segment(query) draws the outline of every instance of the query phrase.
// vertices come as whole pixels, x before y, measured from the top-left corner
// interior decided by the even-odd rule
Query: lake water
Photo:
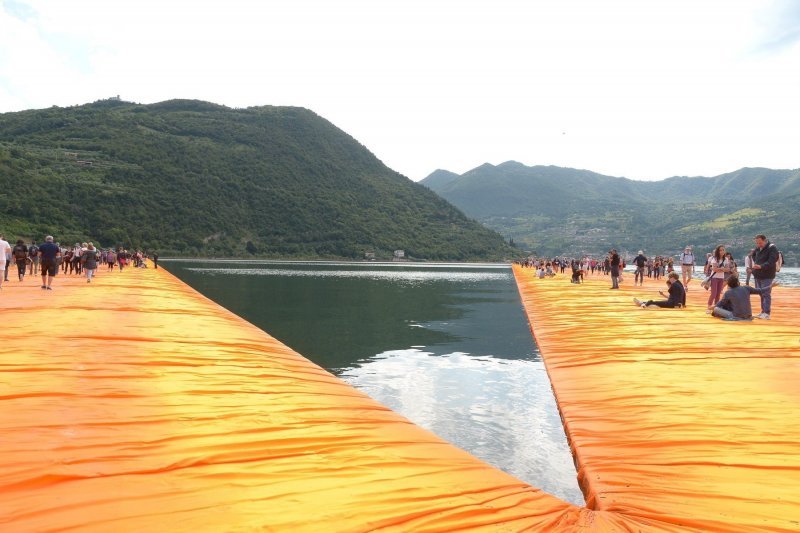
[[[539,488],[573,503],[583,504],[572,459],[546,372],[529,330],[511,270],[507,265],[332,263],[245,261],[171,261],[163,262],[169,270],[207,296],[266,331],[321,366],[425,428],[491,464]]]
[[[787,287],[800,287],[800,268],[792,267],[783,267],[780,272],[776,274],[776,281],[780,284]],[[695,275],[693,284],[699,284],[699,280],[703,280],[702,271],[702,267],[696,269]],[[743,285],[746,280],[746,274],[743,267],[739,267],[741,271],[740,272],[739,279]],[[630,274],[632,276],[636,268],[631,265],[627,265],[625,272]],[[680,274],[680,269],[679,268],[675,270]],[[751,285],[753,285],[752,277],[751,279]]]

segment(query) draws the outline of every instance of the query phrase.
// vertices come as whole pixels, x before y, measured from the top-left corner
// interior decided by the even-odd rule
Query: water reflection
[[[374,398],[445,439],[523,480],[536,480],[535,485],[550,493],[577,504],[583,504],[583,498],[575,483],[575,471],[571,456],[563,451],[564,439],[562,426],[542,361],[506,360],[489,357],[476,357],[458,352],[438,355],[418,349],[387,351],[356,367],[346,370],[341,377]]]
[[[577,504],[583,501],[550,386],[527,323],[509,266],[398,265],[309,263],[183,261],[166,263],[170,271],[209,297],[272,334],[313,361],[340,376],[400,413],[493,465]]]

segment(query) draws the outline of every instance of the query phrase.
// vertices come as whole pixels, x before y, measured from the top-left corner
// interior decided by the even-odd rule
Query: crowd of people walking
[[[703,277],[700,286],[709,291],[706,312],[711,315],[729,320],[770,319],[772,310],[771,288],[777,285],[775,281],[776,273],[780,272],[783,262],[782,253],[762,233],[754,238],[754,246],[743,259],[745,282],[741,283],[739,266],[733,255],[722,245],[707,253],[702,264],[698,262],[692,247],[688,245],[678,256],[660,255],[649,257],[640,249],[631,262],[634,269],[634,286],[643,286],[645,277],[656,280],[666,277],[668,294],[659,291],[664,300],[633,300],[642,307],[678,308],[686,306],[686,294],[694,277],[701,272]],[[603,274],[611,278],[611,289],[618,289],[627,265],[625,259],[614,248],[602,259],[587,257],[578,258],[558,257],[548,259],[529,257],[517,262],[523,267],[535,269],[537,278],[553,277],[558,272],[563,274],[568,267],[572,270],[570,281],[577,284],[583,283],[585,275]],[[759,295],[761,302],[761,313],[753,317],[749,300],[751,294]],[[677,271],[676,262],[680,267],[680,275]],[[749,286],[752,278],[754,286]]]
[[[0,279],[0,290],[3,282],[9,282],[9,271],[14,263],[18,279],[21,283],[27,275],[41,275],[42,279],[41,290],[52,290],[53,279],[59,272],[65,275],[85,276],[87,283],[91,283],[98,269],[104,266],[106,271],[112,271],[117,267],[121,271],[127,267],[146,268],[149,258],[157,269],[158,254],[149,254],[140,250],[130,250],[120,247],[116,249],[110,248],[99,249],[91,242],[76,243],[71,246],[64,246],[54,241],[53,236],[47,236],[41,245],[32,240],[28,245],[23,239],[18,239],[13,247],[5,240],[5,236],[0,233],[0,269],[3,275]]]

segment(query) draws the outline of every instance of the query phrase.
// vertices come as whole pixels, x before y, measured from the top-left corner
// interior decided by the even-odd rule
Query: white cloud
[[[363,142],[390,166],[418,180],[438,166],[460,172],[487,161],[519,160],[528,164],[554,164],[580,167],[617,175],[653,179],[675,174],[714,174],[744,166],[797,167],[800,78],[800,47],[790,38],[779,39],[782,45],[766,47],[765,26],[789,37],[797,26],[776,15],[786,9],[786,1],[617,1],[564,0],[557,2],[497,1],[346,0],[192,2],[31,0],[25,4],[2,2],[0,22],[0,110],[76,104],[118,94],[125,99],[147,103],[172,98],[199,98],[238,107],[253,105],[296,105],[311,108]]]

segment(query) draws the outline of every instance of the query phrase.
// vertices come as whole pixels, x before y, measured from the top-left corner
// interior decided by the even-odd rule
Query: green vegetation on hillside
[[[677,177],[657,182],[645,182],[605,176],[587,171],[556,167],[529,167],[513,161],[496,166],[485,164],[455,178],[442,169],[422,182],[471,216],[516,242],[520,248],[542,254],[572,253],[602,254],[611,247],[632,251],[642,248],[651,253],[678,253],[685,244],[692,244],[704,251],[722,242],[731,246],[738,255],[753,246],[751,238],[755,233],[765,233],[785,251],[788,264],[800,262],[800,183],[800,170],[774,170],[759,168],[748,168],[712,178]]]
[[[305,109],[284,107],[233,109],[205,102],[178,100],[145,106],[111,100],[70,108],[55,108],[0,114],[0,230],[11,238],[40,238],[51,233],[63,242],[93,239],[104,246],[121,245],[157,250],[163,255],[239,256],[364,258],[364,252],[374,252],[378,258],[391,256],[393,250],[402,249],[412,258],[436,260],[495,259],[510,253],[501,236],[471,220],[439,196],[386,167],[362,145],[324,119]]]

